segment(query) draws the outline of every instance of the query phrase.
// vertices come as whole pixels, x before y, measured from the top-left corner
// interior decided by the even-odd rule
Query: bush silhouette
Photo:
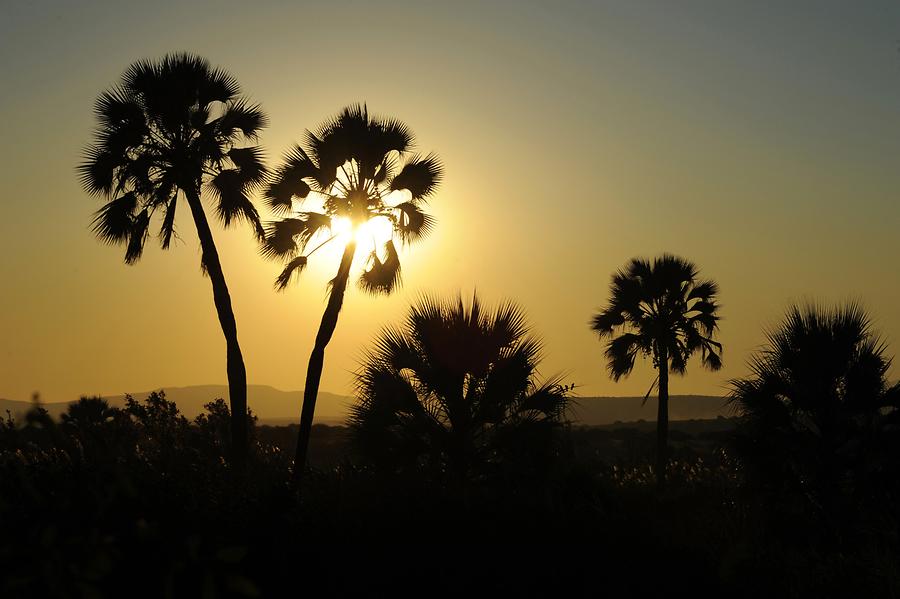
[[[782,496],[804,496],[813,498],[815,504],[827,510],[837,510],[841,502],[859,500],[878,490],[886,491],[896,486],[900,389],[900,384],[890,385],[886,378],[891,361],[885,355],[885,345],[871,328],[869,317],[857,304],[832,308],[810,305],[790,307],[782,323],[767,333],[767,343],[750,361],[751,376],[733,381],[730,399],[741,418],[737,441],[742,460],[755,483]]]
[[[374,342],[375,349],[368,353],[356,377],[358,404],[353,406],[349,422],[351,437],[362,454],[383,468],[425,473],[428,477],[443,474],[460,483],[475,480],[493,471],[513,469],[519,474],[542,465],[552,452],[555,431],[563,420],[568,398],[565,389],[554,379],[543,382],[536,380],[541,343],[529,334],[522,312],[510,303],[487,312],[475,296],[467,306],[461,298],[446,303],[427,297],[412,306],[402,327],[384,330]]]

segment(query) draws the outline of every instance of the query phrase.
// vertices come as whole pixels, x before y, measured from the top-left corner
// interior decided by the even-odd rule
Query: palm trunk
[[[202,263],[211,281],[215,305],[220,325],[226,341],[227,357],[227,372],[231,418],[231,448],[230,455],[233,465],[245,462],[248,452],[247,395],[246,371],[237,336],[236,323],[227,286],[211,231],[197,191],[185,193],[187,198],[197,230],[202,252]]]
[[[306,463],[310,435],[324,360],[324,352],[333,335],[342,305],[356,246],[355,241],[350,241],[345,248],[337,274],[332,283],[332,287],[310,357],[307,372],[293,473],[294,479],[300,482]]]
[[[660,491],[664,490],[668,457],[668,448],[667,444],[668,434],[668,401],[669,397],[668,384],[668,358],[666,349],[662,348],[659,352],[659,383],[657,429],[657,486]]]

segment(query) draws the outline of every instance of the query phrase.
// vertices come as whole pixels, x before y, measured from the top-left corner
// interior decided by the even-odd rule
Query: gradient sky
[[[645,365],[616,385],[605,374],[601,345],[587,327],[592,313],[606,302],[610,274],[632,257],[671,251],[693,261],[721,285],[726,368],[716,374],[694,369],[670,384],[673,393],[725,393],[728,379],[746,374],[746,359],[792,300],[862,300],[895,354],[900,346],[900,201],[900,6],[898,2],[446,2],[220,2],[182,6],[180,2],[52,2],[5,0],[0,4],[0,198],[0,397],[64,401],[85,393],[115,393],[194,384],[225,383],[224,343],[214,310],[209,282],[200,275],[198,242],[187,212],[179,213],[181,242],[165,253],[151,242],[140,264],[124,266],[122,250],[98,244],[88,227],[100,201],[81,192],[74,169],[93,129],[92,103],[134,60],[182,50],[196,52],[230,71],[272,119],[261,139],[272,165],[301,134],[350,102],[365,101],[373,112],[400,118],[415,131],[421,150],[437,152],[446,164],[446,178],[430,206],[439,223],[435,235],[403,255],[405,286],[395,296],[373,298],[351,288],[327,356],[321,389],[350,394],[352,373],[365,345],[382,326],[396,321],[419,292],[479,294],[488,303],[511,298],[521,305],[546,346],[542,374],[564,373],[582,395],[643,395],[653,377]],[[337,256],[317,261],[287,293],[276,294],[271,285],[281,266],[261,259],[248,228],[215,231],[232,296],[250,382],[299,390]]]

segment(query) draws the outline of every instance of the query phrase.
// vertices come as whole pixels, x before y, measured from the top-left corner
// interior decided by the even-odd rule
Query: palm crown
[[[274,211],[293,215],[270,225],[263,251],[266,256],[284,258],[288,264],[276,280],[276,287],[283,290],[295,274],[299,274],[306,265],[308,256],[319,247],[336,238],[336,225],[344,218],[355,229],[375,219],[384,219],[390,223],[392,234],[381,249],[373,248],[359,282],[366,291],[390,293],[400,281],[400,260],[394,240],[406,243],[425,237],[433,227],[433,219],[423,211],[423,204],[436,188],[442,175],[442,166],[434,154],[423,157],[409,154],[414,140],[407,127],[399,121],[371,118],[365,105],[353,105],[342,110],[339,115],[319,127],[315,132],[307,131],[304,146],[297,145],[286,155],[284,163],[266,189],[265,195]],[[390,202],[393,192],[405,191],[408,196],[402,201]],[[321,201],[321,210],[305,209],[315,200]],[[308,247],[314,239],[323,241],[307,253]]]
[[[99,122],[93,145],[88,148],[85,161],[78,167],[82,183],[88,192],[111,199],[96,215],[92,229],[103,242],[126,245],[125,261],[132,264],[141,257],[152,219],[157,212],[162,214],[159,236],[162,247],[167,249],[175,232],[174,220],[179,192],[198,196],[204,183],[215,194],[217,214],[226,226],[239,219],[247,220],[261,238],[263,233],[258,214],[249,197],[249,191],[266,177],[260,149],[254,146],[238,147],[241,142],[254,139],[267,121],[258,107],[238,98],[239,88],[234,78],[222,70],[214,69],[202,58],[186,54],[174,54],[156,62],[144,60],[134,63],[124,74],[122,84],[103,93],[96,102],[95,112]]]
[[[366,356],[357,376],[358,404],[351,408],[350,426],[356,443],[368,457],[398,466],[423,460],[460,472],[491,459],[499,444],[495,440],[521,436],[532,451],[540,433],[563,419],[568,397],[556,378],[540,383],[536,379],[541,343],[529,334],[521,311],[509,303],[490,311],[484,310],[476,297],[468,307],[461,299],[446,303],[425,297],[410,310],[402,329],[386,329],[375,342],[375,349]]]
[[[698,271],[692,263],[673,255],[664,255],[652,261],[638,258],[632,260],[627,267],[613,275],[610,291],[611,297],[608,306],[592,319],[592,329],[602,337],[613,337],[617,328],[623,330],[620,335],[610,340],[605,351],[611,376],[616,380],[631,373],[638,353],[652,357],[655,367],[659,368],[661,356],[667,358],[669,368],[674,372],[684,374],[688,360],[695,351],[700,350],[702,363],[713,371],[721,368],[721,344],[712,339],[718,325],[717,283],[710,281],[696,281]]]
[[[851,304],[831,309],[815,305],[791,306],[783,322],[766,334],[767,344],[750,359],[750,377],[732,381],[730,400],[741,417],[737,446],[745,462],[753,472],[781,484],[798,484],[804,487],[838,484],[850,471],[869,479],[880,467],[867,462],[875,443],[885,439],[878,431],[896,427],[900,406],[900,384],[887,382],[891,361],[885,354],[885,344],[871,328],[868,316],[859,305]]]
[[[612,276],[609,305],[592,319],[591,327],[601,338],[611,337],[606,347],[607,366],[613,379],[618,380],[632,371],[638,353],[651,357],[658,376],[648,391],[644,401],[658,382],[657,446],[656,478],[659,489],[663,489],[668,461],[668,427],[669,371],[684,374],[689,358],[699,349],[703,365],[713,370],[721,368],[721,344],[711,338],[718,327],[717,285],[712,281],[697,281],[698,271],[692,263],[676,256],[665,254],[651,261],[638,258],[632,259],[625,269],[620,270]],[[616,337],[616,329],[622,330]]]

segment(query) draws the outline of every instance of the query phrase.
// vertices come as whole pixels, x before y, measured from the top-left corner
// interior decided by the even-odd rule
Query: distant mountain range
[[[643,397],[586,397],[573,399],[570,410],[570,419],[575,423],[587,425],[604,425],[618,422],[655,421],[657,416],[657,402],[655,397],[650,397],[644,404]],[[672,395],[669,402],[669,419],[673,421],[706,420],[720,417],[731,417],[735,415],[724,397],[700,395]]]
[[[603,425],[617,422],[656,421],[656,400],[652,397],[642,406],[642,397],[581,397],[572,402],[570,417],[576,424],[591,425]],[[297,422],[302,402],[302,391],[283,391],[267,385],[248,385],[248,403],[261,424],[279,425]],[[733,415],[723,398],[716,396],[682,395],[670,397],[669,414],[672,421],[713,419]],[[165,388],[166,398],[177,403],[183,415],[192,419],[202,412],[205,404],[217,398],[227,398],[228,390],[226,385],[202,385],[196,386]],[[316,407],[316,421],[327,424],[343,423],[354,398],[320,391]],[[0,399],[0,417],[8,410],[14,417],[19,417],[31,407],[31,402]],[[57,417],[66,410],[68,402],[42,404],[52,416]],[[105,397],[113,406],[124,406],[124,394]],[[130,393],[136,398],[141,399],[147,396],[149,391]]]

